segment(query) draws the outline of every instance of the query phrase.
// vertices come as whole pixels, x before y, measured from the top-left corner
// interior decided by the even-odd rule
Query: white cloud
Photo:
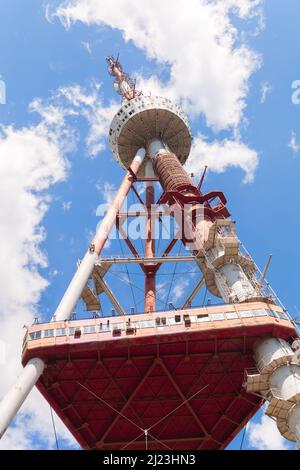
[[[292,131],[291,133],[291,137],[289,143],[288,142],[288,147],[291,148],[292,151],[295,156],[299,151],[300,149],[300,145],[298,141],[297,142],[297,137],[295,131]]]
[[[39,273],[39,267],[47,267],[47,259],[41,248],[46,235],[42,223],[50,203],[49,190],[53,185],[66,179],[69,165],[65,153],[73,149],[76,143],[75,134],[66,126],[65,119],[68,114],[62,109],[51,106],[43,107],[39,100],[35,100],[29,108],[40,113],[40,119],[37,124],[19,129],[12,127],[2,127],[0,133],[0,172],[1,176],[0,195],[1,202],[0,211],[0,321],[1,325],[0,340],[5,346],[5,362],[0,365],[1,380],[0,385],[0,398],[4,395],[10,386],[14,383],[21,368],[20,360],[21,356],[22,338],[24,334],[23,325],[30,325],[40,313],[37,306],[43,291],[48,283]],[[22,411],[15,424],[1,441],[1,448],[27,448],[33,446],[28,427],[44,439],[51,434],[50,419],[44,413],[46,403],[37,391],[34,391],[23,406]],[[61,433],[65,434],[62,425],[58,424]]]
[[[186,110],[196,115],[204,112],[208,125],[217,130],[234,127],[240,123],[245,105],[245,100],[248,90],[248,79],[259,66],[260,60],[258,56],[246,43],[232,21],[232,15],[247,20],[260,15],[261,1],[241,0],[216,0],[212,1],[202,0],[178,0],[175,8],[173,0],[155,0],[139,2],[132,0],[69,0],[63,2],[55,9],[48,7],[48,19],[58,16],[67,29],[77,20],[90,25],[106,25],[121,30],[125,41],[133,41],[135,46],[145,51],[149,59],[156,59],[160,64],[170,65],[170,78],[167,84],[163,84],[155,77],[151,77],[151,84],[156,83],[156,89],[182,102]]]
[[[187,293],[188,287],[190,284],[190,280],[187,278],[181,278],[181,277],[176,281],[175,285],[172,290],[171,295],[170,297],[172,301],[176,303],[179,300]]]
[[[107,148],[107,138],[111,122],[120,105],[117,101],[111,101],[106,107],[103,103],[100,83],[92,81],[88,88],[84,88],[77,84],[60,88],[47,100],[35,99],[30,105],[30,110],[39,113],[43,120],[43,126],[47,126],[47,131],[53,135],[59,131],[60,139],[60,147],[65,152],[69,152],[74,150],[80,137],[74,128],[78,125],[78,118],[87,120],[88,126],[88,130],[85,140],[87,155],[94,158]],[[68,210],[71,206],[71,201],[63,203],[63,209]],[[73,128],[65,124],[73,119],[75,124]]]
[[[158,299],[163,300],[165,300],[167,293],[167,289],[168,283],[165,281],[160,281],[162,282],[158,282],[156,286],[156,291]]]
[[[63,156],[58,142],[54,133],[42,123],[35,127],[16,130],[11,127],[2,129],[0,136],[0,172],[3,178],[0,188],[1,207],[0,212],[0,236],[2,248],[0,258],[2,269],[0,279],[1,290],[3,289],[4,295],[0,297],[0,308],[2,312],[13,310],[21,304],[26,306],[36,302],[39,297],[40,291],[45,287],[45,283],[35,269],[41,266],[45,266],[47,260],[38,247],[44,238],[44,231],[40,224],[48,206],[49,200],[44,191],[57,182],[62,180],[66,177],[67,163]]]
[[[246,173],[244,181],[252,181],[255,169],[258,163],[257,154],[234,137],[240,134],[239,127],[243,124],[249,78],[260,65],[260,57],[247,45],[244,34],[235,27],[232,20],[233,16],[249,21],[255,17],[255,23],[260,25],[262,1],[258,0],[188,0],[178,0],[175,9],[172,0],[156,0],[137,2],[130,0],[112,0],[108,2],[101,0],[68,0],[63,2],[56,8],[48,7],[48,19],[58,16],[67,29],[77,20],[90,25],[106,25],[122,31],[125,41],[132,41],[136,46],[144,51],[149,59],[155,59],[161,66],[169,68],[169,79],[164,83],[155,75],[148,77],[137,71],[137,88],[149,93],[166,96],[175,101],[179,101],[186,111],[195,117],[201,114],[205,116],[207,125],[216,131],[226,129],[235,136],[221,142],[205,143],[201,137],[197,137],[191,167],[197,168],[203,164],[203,160],[209,160],[211,171],[223,171],[230,166],[240,166]],[[95,123],[91,132],[91,152],[101,150],[103,143],[99,138],[94,145],[95,137],[99,135]],[[266,82],[262,91],[262,99],[266,99],[266,94],[270,91]],[[99,116],[100,129],[104,128],[105,113]],[[208,150],[208,156],[203,156],[203,150]],[[200,155],[198,162],[196,155]]]
[[[113,183],[107,182],[102,183],[97,183],[96,188],[101,193],[102,197],[106,204],[110,204],[112,201],[116,193],[117,188],[116,187]],[[96,211],[96,216],[97,214],[97,209]]]
[[[51,279],[53,279],[55,277],[63,274],[62,272],[56,269],[54,269],[50,271],[49,274],[48,274]]]
[[[49,405],[36,388],[31,393],[29,399],[26,400],[16,418],[14,425],[9,427],[7,431],[0,441],[0,450],[21,450],[56,449],[56,445]],[[60,446],[66,448],[77,448],[79,447],[69,431],[63,424],[54,411],[53,411],[55,427]]]
[[[89,131],[86,140],[88,155],[94,158],[106,148],[106,141],[110,125],[113,118],[119,108],[119,103],[113,101],[106,107],[104,106],[100,90],[101,84],[93,82],[89,90],[85,90],[78,85],[75,85],[67,87],[61,87],[56,95],[52,98],[54,102],[59,102],[63,101],[64,105],[68,110],[68,114],[78,115],[86,119],[89,125]]]
[[[89,54],[92,54],[91,45],[91,43],[87,41],[82,41],[81,43],[84,48],[86,49]]]
[[[252,448],[259,450],[288,450],[288,444],[286,440],[282,437],[277,428],[276,422],[266,415],[262,415],[260,421],[256,422],[253,420],[247,424],[247,436],[250,444]]]
[[[261,95],[260,102],[261,104],[265,103],[267,96],[272,90],[272,86],[266,81],[264,81],[261,83],[261,87],[260,91]]]
[[[60,144],[64,151],[69,151],[74,150],[76,142],[81,138],[76,131],[65,123],[73,119],[74,127],[78,126],[78,118],[87,120],[88,126],[88,131],[85,140],[87,155],[93,158],[97,157],[106,147],[107,137],[112,119],[118,110],[120,105],[117,101],[111,101],[106,107],[103,103],[101,91],[101,84],[92,80],[87,89],[77,84],[67,86],[62,86],[47,100],[35,99],[30,106],[31,111],[39,112],[49,132],[50,130],[54,133],[59,131],[60,135]]]
[[[226,139],[221,142],[215,141],[211,143],[206,141],[200,134],[194,140],[190,157],[187,162],[187,170],[196,174],[201,174],[205,165],[208,165],[208,170],[221,173],[230,167],[239,167],[243,169],[245,173],[244,182],[247,183],[253,180],[255,171],[258,165],[258,157],[257,152],[251,149],[244,144],[240,142]]]
[[[63,202],[62,205],[62,210],[65,212],[70,210],[72,205],[72,201],[66,201],[68,202]]]

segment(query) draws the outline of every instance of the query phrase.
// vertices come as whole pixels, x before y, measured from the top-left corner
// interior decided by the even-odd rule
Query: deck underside
[[[37,385],[39,389],[67,426],[84,449],[112,450],[117,449],[172,449],[177,450],[224,449],[262,404],[260,396],[247,394],[243,386],[245,370],[254,367],[253,344],[260,336],[271,335],[286,339],[295,331],[288,320],[267,316],[258,318],[248,318],[232,321],[215,322],[187,327],[183,325],[152,329],[154,334],[140,329],[135,335],[127,336],[123,331],[119,338],[110,333],[101,333],[101,341],[97,335],[84,335],[80,338],[70,337],[44,339],[28,342],[23,357],[24,363],[31,357],[40,357],[46,361],[47,366]]]

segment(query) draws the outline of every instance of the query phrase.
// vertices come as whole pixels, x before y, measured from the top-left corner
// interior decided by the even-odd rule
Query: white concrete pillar
[[[161,140],[157,139],[153,139],[148,145],[147,149],[149,156],[152,160],[155,160],[156,156],[161,152],[167,152],[169,151],[167,147]]]
[[[41,359],[35,358],[30,360],[24,368],[17,381],[0,403],[0,438],[1,438],[26,398],[34,386],[44,369],[45,364]]]

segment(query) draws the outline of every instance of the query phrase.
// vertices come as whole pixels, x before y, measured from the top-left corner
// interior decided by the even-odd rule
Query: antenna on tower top
[[[141,94],[141,92],[136,91],[135,86],[137,82],[124,72],[121,64],[119,61],[119,53],[116,59],[112,56],[107,56],[106,60],[108,64],[108,71],[111,76],[115,77],[114,86],[115,91],[123,97],[123,99],[130,100]]]

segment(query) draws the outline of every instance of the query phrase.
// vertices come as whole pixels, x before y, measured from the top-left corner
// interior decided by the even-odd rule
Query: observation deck
[[[188,157],[190,152],[192,139],[191,130],[187,118],[181,109],[169,99],[161,97],[141,95],[125,102],[115,116],[111,124],[109,135],[109,144],[112,152],[117,162],[122,166],[127,169],[130,165],[138,149],[142,147],[146,148],[149,141],[156,138],[162,139],[168,146],[170,150],[176,154],[180,162],[184,164]],[[144,170],[148,159],[147,155],[139,172],[139,176],[144,176]]]

